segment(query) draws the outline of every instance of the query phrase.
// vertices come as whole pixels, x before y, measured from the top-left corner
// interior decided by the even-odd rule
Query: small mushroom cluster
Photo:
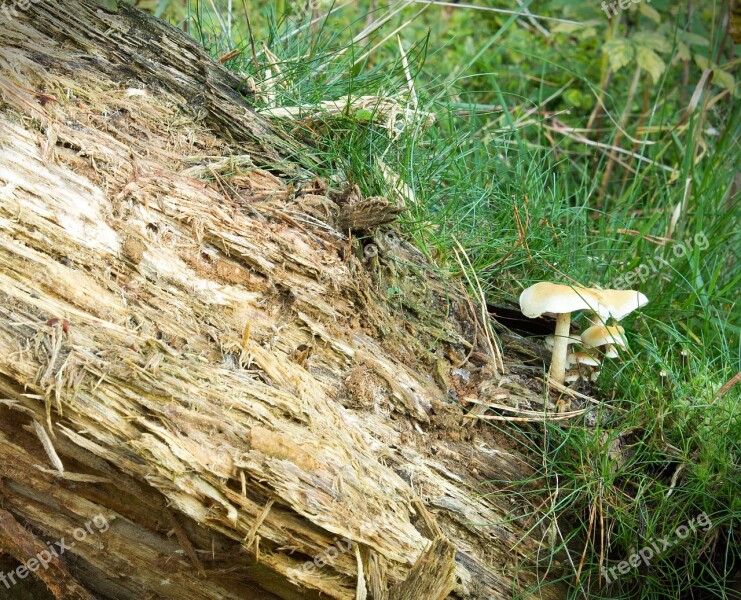
[[[596,381],[600,373],[601,358],[615,358],[619,356],[616,346],[627,348],[624,328],[620,326],[593,325],[583,332],[579,339],[579,343],[587,349],[567,354],[567,367],[577,366],[575,370],[570,370],[565,373],[564,383],[571,383],[583,377],[587,371],[590,381]]]
[[[638,291],[626,290],[605,290],[577,287],[547,282],[540,282],[524,290],[520,296],[520,309],[527,318],[536,318],[545,313],[556,314],[556,329],[552,338],[553,351],[549,377],[554,381],[561,384],[579,379],[580,373],[578,369],[581,365],[599,368],[598,351],[608,358],[617,357],[616,346],[626,347],[624,329],[617,325],[609,326],[602,324],[597,324],[590,327],[579,337],[570,335],[571,313],[580,310],[588,310],[595,314],[598,321],[604,323],[611,318],[618,321],[637,309],[649,303],[647,297]],[[568,353],[568,345],[576,342],[581,343],[585,348],[590,350]],[[566,373],[567,368],[574,365],[578,366],[576,372]],[[596,379],[597,372],[592,374],[592,378]]]

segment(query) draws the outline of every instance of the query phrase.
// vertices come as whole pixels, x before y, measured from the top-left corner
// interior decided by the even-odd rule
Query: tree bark
[[[487,356],[467,299],[427,266],[420,253],[396,237],[369,232],[377,250],[372,254],[340,228],[339,200],[313,180],[311,150],[273,128],[248,104],[246,82],[209,59],[195,42],[173,28],[123,4],[110,11],[87,0],[41,1],[28,6],[0,29],[0,405],[0,549],[23,563],[63,538],[75,544],[36,573],[58,598],[411,598],[510,598],[514,593],[560,599],[564,591],[543,582],[560,572],[540,541],[544,536],[500,490],[530,473],[527,460],[489,425],[467,419],[452,395],[478,397],[504,376]],[[471,373],[468,383],[452,373],[459,367]],[[289,178],[306,180],[299,195]]]

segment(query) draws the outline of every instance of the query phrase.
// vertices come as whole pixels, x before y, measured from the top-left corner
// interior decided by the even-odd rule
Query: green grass
[[[388,164],[416,193],[403,220],[404,232],[454,278],[462,275],[452,248],[462,244],[490,300],[515,299],[525,285],[544,279],[606,286],[636,269],[650,269],[650,274],[630,285],[648,295],[650,304],[625,322],[631,352],[602,371],[595,393],[601,402],[582,417],[568,422],[520,427],[534,447],[543,449],[537,476],[521,485],[541,508],[529,515],[552,531],[550,551],[573,563],[566,579],[573,598],[728,598],[729,579],[741,566],[739,552],[741,421],[738,408],[741,384],[722,390],[740,369],[741,208],[737,180],[741,118],[733,74],[738,61],[720,27],[726,8],[719,3],[695,6],[692,17],[665,1],[646,2],[608,23],[596,2],[530,3],[531,12],[586,24],[538,21],[549,35],[513,15],[412,4],[362,41],[351,39],[366,25],[368,2],[355,3],[308,27],[309,14],[291,14],[289,3],[247,3],[255,34],[280,60],[266,79],[267,57],[259,45],[256,72],[241,1],[234,3],[231,35],[226,35],[226,2],[211,4],[158,1],[140,4],[185,27],[217,57],[236,47],[244,52],[228,66],[253,77],[264,92],[260,107],[310,105],[352,94],[389,96],[408,102],[407,83],[395,35],[368,54],[386,35],[412,18],[400,31],[421,109],[437,115],[431,127],[412,117],[393,137],[377,116],[354,112],[315,119],[310,125],[288,122],[282,125],[314,146],[321,176],[347,179],[369,195],[390,194],[380,163]],[[612,568],[654,540],[669,537],[677,545],[605,586],[599,567]],[[721,65],[694,109],[687,111],[705,61]],[[710,528],[676,540],[676,528],[703,515],[708,515]],[[374,19],[381,20],[393,8],[379,3]],[[338,6],[321,2],[319,13]]]

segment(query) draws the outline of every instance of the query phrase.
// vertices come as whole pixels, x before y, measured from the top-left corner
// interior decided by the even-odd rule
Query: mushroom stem
[[[566,367],[571,315],[568,313],[557,314],[557,315],[551,366],[550,367],[549,376],[556,382],[562,384],[564,383]]]

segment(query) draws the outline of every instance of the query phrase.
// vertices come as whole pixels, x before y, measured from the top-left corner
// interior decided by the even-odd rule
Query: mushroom
[[[552,350],[554,346],[555,341],[555,337],[553,335],[549,335],[544,338],[544,343],[547,348]],[[581,338],[577,335],[569,335],[567,342],[567,344],[581,343]]]
[[[620,320],[635,310],[644,306],[648,303],[648,298],[640,292],[629,290],[591,290],[593,294],[597,297],[604,312],[594,312],[587,315],[586,319],[590,326],[600,325],[604,325],[605,317],[606,312],[611,317],[619,321]]]
[[[523,314],[529,318],[536,318],[547,312],[556,314],[556,327],[551,365],[549,375],[556,383],[564,383],[571,316],[572,312],[579,310],[591,310],[604,321],[611,317],[619,320],[648,303],[647,297],[640,292],[629,290],[603,290],[575,287],[547,282],[539,282],[524,290],[520,296],[520,307]]]
[[[648,303],[648,299],[643,293],[632,290],[590,290],[598,299],[601,306],[601,310],[595,311],[603,320],[608,317],[604,314],[609,312],[609,316],[619,321],[635,310],[644,306]]]
[[[566,364],[570,370],[566,372],[564,383],[570,383],[582,379],[587,380],[592,371],[591,367],[599,367],[601,364],[599,360],[586,352],[581,351],[568,354]],[[576,364],[576,370],[570,368]],[[586,370],[581,369],[586,366]],[[599,373],[599,368],[596,372]]]
[[[619,354],[617,350],[613,344],[607,344],[604,350],[604,354],[605,358],[609,358],[613,359],[615,358],[619,358]]]
[[[581,374],[577,371],[569,371],[565,373],[564,378],[564,383],[573,383],[577,381],[581,378]]]
[[[568,343],[570,338],[569,333],[572,312],[586,309],[594,311],[605,318],[609,316],[593,290],[546,282],[539,282],[521,292],[519,300],[521,311],[527,318],[536,318],[547,312],[556,314],[556,326],[550,371],[549,375],[555,382],[563,384],[565,375]]]
[[[565,383],[573,383],[582,380],[586,381],[587,377],[578,370],[568,370],[565,375]],[[596,382],[602,370],[595,370],[590,373],[588,379],[592,382]]]
[[[623,348],[627,348],[627,342],[625,338],[625,331],[623,327],[619,326],[611,326],[595,325],[584,331],[581,336],[582,343],[587,347],[596,348],[604,346],[605,356],[609,358],[616,358],[618,355],[615,346],[619,346]]]
[[[567,355],[567,363],[569,367],[574,364],[579,365],[584,365],[596,367],[600,366],[601,362],[586,352],[581,351]]]

